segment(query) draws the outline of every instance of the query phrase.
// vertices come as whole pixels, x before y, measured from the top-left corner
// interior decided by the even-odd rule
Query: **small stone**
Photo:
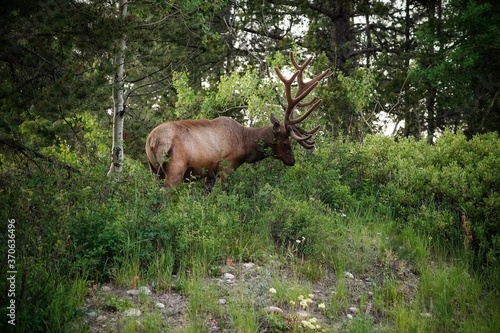
[[[373,308],[373,304],[370,302],[366,304],[368,305],[367,306],[365,310],[365,314],[368,315],[369,315]]]
[[[356,314],[359,313],[360,310],[356,307],[350,307],[349,310],[352,314]]]
[[[160,302],[159,302],[154,305],[158,308],[165,308],[165,304],[164,304]]]
[[[134,290],[129,290],[125,292],[129,295],[135,296],[139,295],[139,290],[133,289]]]
[[[300,310],[301,311],[297,311],[296,314],[299,318],[307,318],[309,316],[308,312]]]
[[[375,294],[371,291],[367,291],[369,292],[367,293],[369,297],[373,297],[374,295]]]
[[[249,269],[253,268],[255,264],[250,262],[248,263],[243,263],[243,267],[247,269]]]
[[[152,293],[150,289],[148,287],[144,286],[140,286],[138,290],[138,291],[140,294],[149,295]]]
[[[133,317],[131,316],[139,317],[141,315],[141,311],[138,309],[131,308],[131,309],[126,310],[124,314],[126,315],[124,316]]]
[[[218,300],[218,304],[221,305],[225,305],[226,304],[226,300],[222,298]]]
[[[353,319],[353,316],[351,314],[347,314],[347,318],[351,320]]]
[[[346,271],[345,273],[344,271],[344,275],[346,278],[353,279],[354,279],[354,275],[351,273]]]
[[[111,291],[111,287],[107,286],[102,286],[101,289],[101,291],[105,292],[109,292]]]
[[[419,314],[422,316],[420,317],[427,318],[432,318],[432,314],[427,312]]]
[[[90,311],[92,312],[88,312],[87,315],[88,317],[92,318],[97,317],[97,313],[94,311]]]
[[[225,273],[224,275],[224,279],[229,280],[231,280],[235,278],[235,276],[233,274],[229,273]]]
[[[274,306],[269,306],[265,308],[266,311],[272,313],[284,313],[284,312],[281,308]]]
[[[106,321],[107,319],[107,317],[103,315],[99,315],[96,320],[102,322],[102,321]]]

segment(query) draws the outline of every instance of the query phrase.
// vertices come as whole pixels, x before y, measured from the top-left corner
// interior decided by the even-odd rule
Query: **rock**
[[[366,304],[368,305],[367,306],[365,310],[365,314],[368,315],[370,314],[373,308],[373,304],[370,302]]]
[[[375,294],[371,291],[369,291],[368,294],[369,297],[373,297],[374,295]]]
[[[101,289],[101,291],[105,292],[109,292],[111,291],[111,287],[107,286],[102,286]]]
[[[228,280],[232,280],[236,277],[232,274],[230,273],[225,273],[224,275],[224,279]]]
[[[280,308],[275,306],[269,306],[265,308],[266,311],[272,313],[279,313],[281,314],[285,312]]]
[[[137,290],[135,289],[126,291],[127,294],[129,295],[136,296],[140,294],[149,295],[153,292],[146,286],[140,286]]]
[[[222,298],[218,300],[218,304],[221,305],[225,305],[226,304],[226,300]]]
[[[92,312],[88,312],[87,315],[88,317],[92,318],[97,317],[97,313],[94,311],[90,311]]]
[[[96,320],[102,322],[102,321],[106,321],[107,319],[107,317],[103,315],[99,315]]]
[[[296,314],[299,318],[299,319],[303,318],[307,318],[309,316],[308,312],[300,310],[296,312]]]
[[[243,267],[247,269],[249,269],[253,268],[255,264],[250,262],[248,263],[243,263]]]
[[[139,317],[141,315],[141,311],[138,309],[132,308],[130,309],[129,309],[124,312],[125,316],[131,317],[136,316],[134,317]]]
[[[352,314],[347,314],[347,318],[352,320],[353,318]]]
[[[148,287],[144,286],[140,286],[138,289],[138,290],[140,294],[149,295],[152,293],[150,289]]]
[[[427,312],[419,314],[422,316],[420,317],[427,318],[432,318],[432,314]]]
[[[350,307],[349,310],[352,314],[356,314],[359,313],[360,309],[359,311],[359,308],[355,307]]]
[[[165,304],[164,304],[160,302],[159,302],[154,305],[158,308],[165,308]]]
[[[353,279],[354,279],[354,275],[351,273],[346,271],[345,273],[344,271],[344,275],[346,278]]]

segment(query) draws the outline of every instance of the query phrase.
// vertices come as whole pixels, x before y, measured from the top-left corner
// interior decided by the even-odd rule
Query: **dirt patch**
[[[419,280],[407,262],[397,259],[383,267],[372,267],[369,272],[357,275],[346,271],[342,276],[337,276],[332,272],[325,272],[319,281],[312,283],[312,295],[304,295],[303,299],[277,302],[274,295],[273,280],[280,279],[284,281],[297,274],[286,268],[286,264],[267,263],[261,266],[251,263],[233,263],[223,266],[220,276],[205,279],[202,288],[211,290],[213,294],[205,293],[212,305],[201,305],[203,331],[214,332],[232,332],[235,324],[229,313],[230,307],[240,307],[241,300],[250,300],[252,308],[261,316],[259,332],[269,332],[273,325],[287,327],[314,325],[329,330],[337,331],[357,317],[368,318],[376,323],[384,322],[385,312],[376,301],[377,296],[384,302],[384,296],[377,295],[377,289],[390,279],[395,286],[396,292],[408,302],[412,301]],[[148,289],[128,290],[109,283],[90,288],[84,305],[85,321],[92,333],[115,332],[125,331],[125,327],[135,326],[135,331],[143,331],[154,325],[156,332],[177,330],[187,327],[190,314],[190,305],[189,292],[179,292],[172,290],[168,292],[158,292]],[[301,302],[311,302],[302,307]]]

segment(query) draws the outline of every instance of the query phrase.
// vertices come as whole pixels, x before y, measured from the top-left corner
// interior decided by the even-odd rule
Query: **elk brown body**
[[[225,177],[244,163],[253,163],[270,156],[274,157],[282,161],[285,165],[293,166],[295,162],[291,146],[290,137],[296,140],[306,148],[312,148],[315,144],[311,140],[312,134],[317,131],[318,127],[308,132],[296,125],[304,119],[318,106],[321,100],[313,100],[307,103],[300,103],[316,86],[321,79],[329,72],[327,71],[304,84],[302,77],[303,71],[312,58],[308,59],[303,65],[298,66],[291,52],[290,58],[297,71],[287,81],[276,67],[276,72],[285,85],[285,91],[287,99],[287,106],[284,123],[280,122],[272,113],[270,117],[271,125],[258,128],[243,126],[234,120],[227,117],[221,117],[211,120],[204,119],[196,120],[182,120],[162,123],[152,130],[146,141],[146,152],[151,173],[156,174],[164,181],[164,186],[168,188],[187,180],[205,178],[205,186],[207,190],[211,189],[218,175]],[[294,120],[292,112],[296,106],[306,106],[313,105],[300,117]],[[295,97],[291,97],[291,85],[297,77],[298,88]]]

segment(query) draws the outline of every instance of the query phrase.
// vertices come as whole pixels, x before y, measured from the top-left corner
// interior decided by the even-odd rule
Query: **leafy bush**
[[[384,205],[390,206],[402,223],[412,225],[416,229],[423,233],[440,240],[451,240],[457,244],[463,244],[467,235],[462,226],[461,215],[466,219],[473,237],[472,245],[480,262],[491,267],[498,265],[500,258],[500,236],[498,232],[500,217],[500,202],[499,197],[500,175],[496,170],[500,162],[500,141],[497,134],[493,133],[475,136],[472,140],[467,140],[464,135],[445,132],[437,141],[435,145],[428,145],[422,141],[416,142],[410,139],[404,139],[397,142],[384,136],[368,136],[363,144],[355,143],[346,144],[351,150],[342,157],[346,159],[341,166],[341,171],[353,191],[363,196],[374,193]]]

